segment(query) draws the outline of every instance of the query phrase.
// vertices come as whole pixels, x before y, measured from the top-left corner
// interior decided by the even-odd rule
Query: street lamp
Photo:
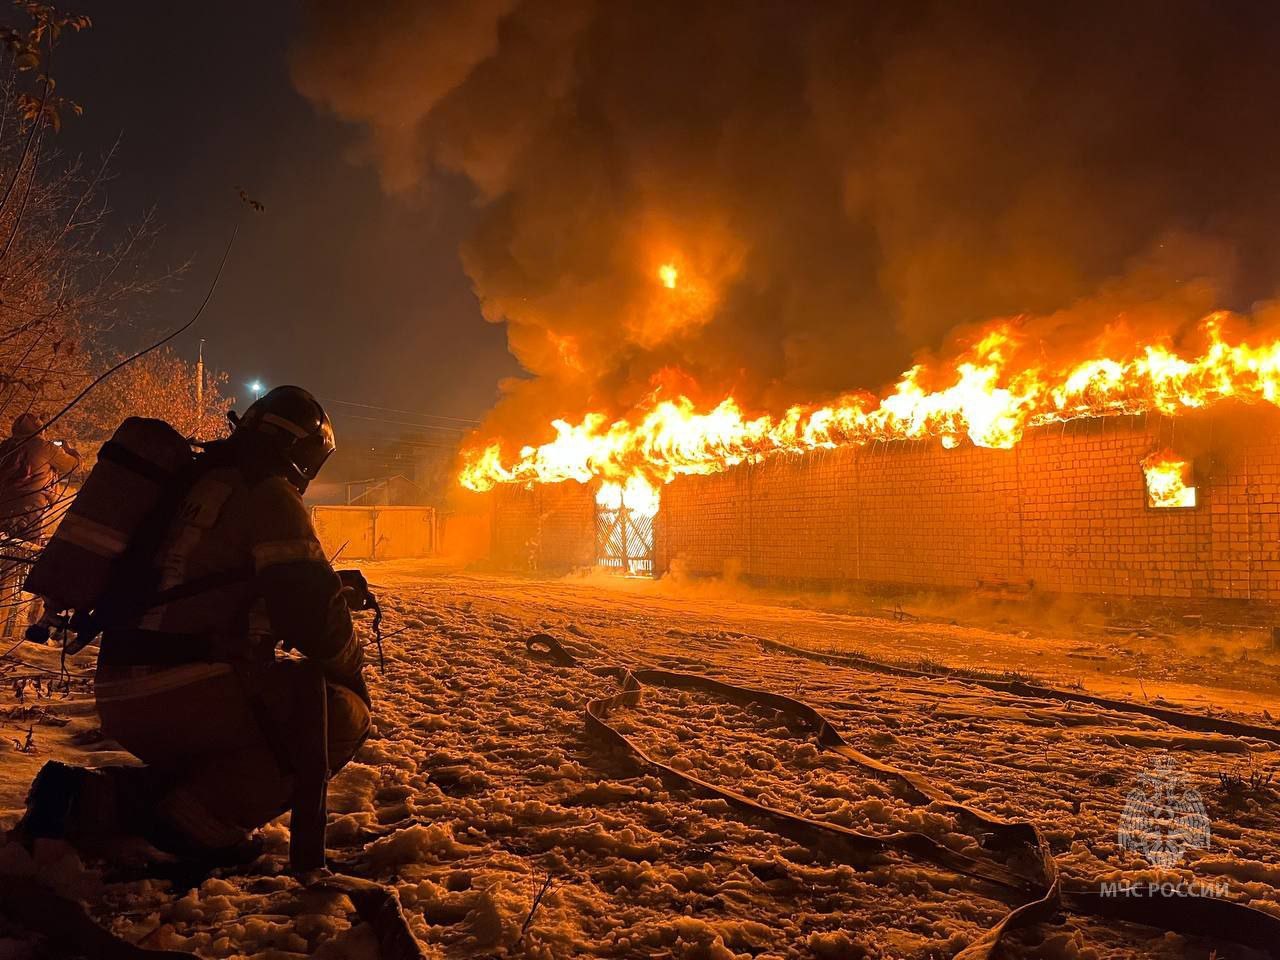
[[[255,401],[259,399],[264,389],[263,383],[259,380],[255,380],[247,384],[248,388],[253,391]]]

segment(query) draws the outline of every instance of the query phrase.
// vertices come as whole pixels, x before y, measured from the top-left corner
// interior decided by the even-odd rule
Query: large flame
[[[633,475],[623,483],[608,481],[602,483],[596,497],[596,503],[607,510],[618,510],[624,507],[633,514],[652,518],[657,514],[660,504],[660,493],[643,476]]]
[[[943,388],[928,389],[922,384],[938,376],[921,365],[910,368],[887,396],[847,395],[827,405],[794,406],[779,417],[745,415],[732,396],[702,411],[685,395],[663,400],[657,393],[631,415],[611,421],[604,413],[589,413],[578,423],[554,420],[554,440],[526,447],[507,460],[498,441],[466,451],[459,479],[463,487],[482,492],[499,483],[548,483],[572,479],[585,482],[598,478],[618,484],[639,476],[656,487],[681,474],[712,474],[752,457],[781,452],[799,452],[881,440],[935,438],[950,449],[967,437],[978,447],[1011,448],[1030,426],[1082,417],[1158,412],[1171,415],[1229,398],[1280,405],[1280,339],[1257,347],[1225,341],[1221,328],[1227,314],[1214,313],[1200,323],[1207,345],[1199,355],[1183,357],[1164,344],[1139,345],[1120,359],[1096,358],[1057,367],[1011,368],[1018,344],[1016,328],[1005,323],[995,325],[958,359]]]

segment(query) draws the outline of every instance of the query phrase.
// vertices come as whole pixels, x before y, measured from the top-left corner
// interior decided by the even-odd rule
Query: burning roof
[[[1064,365],[1020,365],[1031,352],[1014,323],[992,326],[947,369],[935,371],[919,364],[906,371],[893,389],[878,399],[866,394],[845,395],[830,403],[792,406],[780,416],[746,416],[732,396],[708,409],[700,409],[687,397],[654,396],[631,415],[614,420],[593,412],[578,422],[553,421],[554,440],[524,447],[507,460],[498,441],[468,451],[459,481],[469,489],[483,491],[501,482],[632,481],[637,477],[658,486],[681,474],[711,474],[754,456],[828,448],[878,440],[933,439],[950,448],[965,439],[980,447],[1008,448],[1016,444],[1028,427],[1076,418],[1154,412],[1171,415],[1229,400],[1280,404],[1280,338],[1256,345],[1226,338],[1223,327],[1233,319],[1221,312],[1205,318],[1198,329],[1202,346],[1196,353],[1179,352],[1165,344],[1137,344],[1120,356],[1091,358]],[[1168,473],[1162,496],[1173,499],[1186,496],[1176,472]]]

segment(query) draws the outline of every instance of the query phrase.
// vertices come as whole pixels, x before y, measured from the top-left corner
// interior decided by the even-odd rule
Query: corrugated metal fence
[[[313,507],[312,518],[327,556],[350,560],[371,559],[377,560],[426,557],[435,554],[438,548],[438,534],[435,508],[415,506],[325,506]]]

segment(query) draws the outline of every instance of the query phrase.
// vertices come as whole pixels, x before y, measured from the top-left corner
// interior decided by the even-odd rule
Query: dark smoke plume
[[[1124,4],[723,2],[719,0],[384,0],[357,4],[323,0],[311,4],[292,64],[298,90],[361,129],[361,154],[378,165],[388,191],[412,191],[434,170],[462,174],[473,183],[484,216],[461,253],[488,319],[507,324],[511,350],[533,377],[510,385],[489,427],[512,441],[545,440],[547,419],[597,408],[620,414],[658,387],[714,403],[731,390],[746,408],[770,410],[892,380],[918,353],[945,353],[970,325],[994,316],[1026,315],[1034,351],[1079,350],[1157,329],[1174,336],[1211,308],[1246,309],[1273,294],[1280,253],[1274,238],[1280,221],[1280,17],[1266,4],[1132,0]],[[664,263],[678,268],[674,290],[659,281]]]

